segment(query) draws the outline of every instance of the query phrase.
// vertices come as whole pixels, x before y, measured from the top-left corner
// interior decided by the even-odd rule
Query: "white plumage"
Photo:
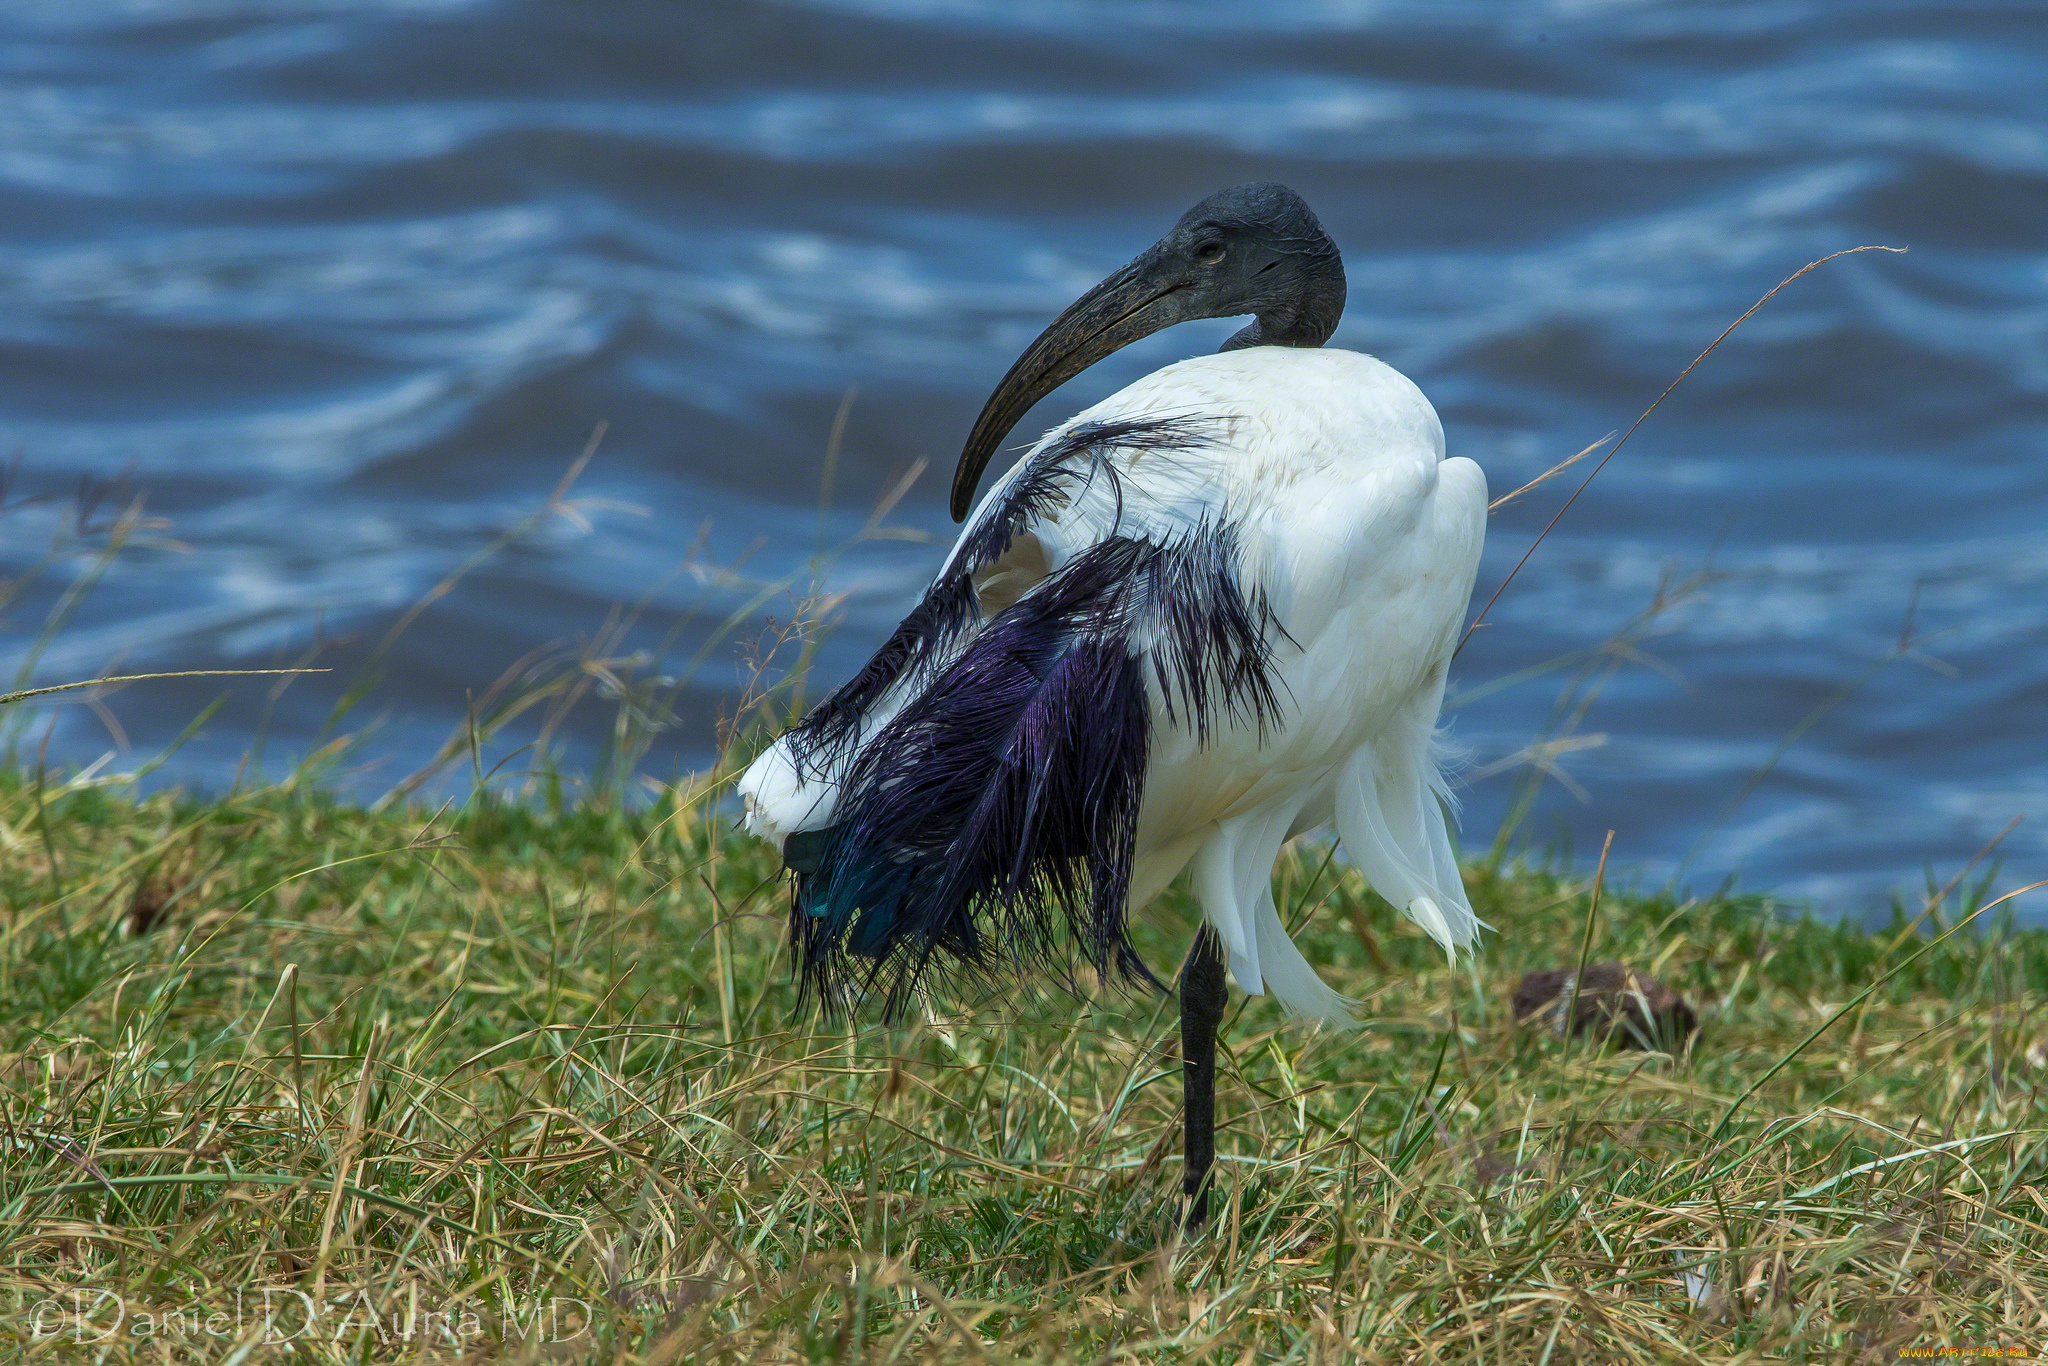
[[[1231,976],[1246,993],[1268,991],[1297,1016],[1344,1022],[1351,1004],[1321,980],[1286,933],[1271,893],[1273,863],[1286,839],[1333,822],[1346,855],[1379,893],[1452,952],[1473,943],[1480,927],[1463,887],[1446,822],[1447,795],[1432,748],[1436,719],[1482,545],[1487,507],[1485,476],[1472,460],[1445,457],[1442,427],[1427,400],[1409,380],[1375,358],[1342,350],[1259,345],[1183,361],[1154,372],[1049,433],[981,498],[958,543],[965,547],[1044,450],[1084,425],[1174,419],[1203,434],[1201,444],[1163,449],[1137,441],[1102,453],[1114,475],[1084,474],[1061,506],[1029,520],[1000,561],[974,576],[984,623],[1112,534],[1165,541],[1205,524],[1235,528],[1236,576],[1246,594],[1262,594],[1282,635],[1270,643],[1278,716],[1266,727],[1243,715],[1213,719],[1202,735],[1147,670],[1151,723],[1128,901],[1136,912],[1188,867],[1204,917],[1221,938]],[[749,830],[776,842],[833,825],[846,765],[944,667],[942,659],[901,676],[825,765],[799,763],[786,737],[760,756],[740,780]],[[972,631],[950,647],[948,660],[968,649]],[[1140,651],[1165,648],[1141,637]]]

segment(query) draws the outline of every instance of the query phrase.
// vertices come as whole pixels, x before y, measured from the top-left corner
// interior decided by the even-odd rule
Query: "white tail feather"
[[[1257,921],[1258,941],[1265,985],[1288,1012],[1296,1017],[1344,1028],[1357,1026],[1356,1002],[1327,985],[1288,935],[1269,890],[1260,908]]]
[[[831,823],[839,799],[839,783],[816,777],[806,779],[791,754],[788,738],[782,737],[755,759],[738,781],[737,789],[744,802],[746,828],[752,833],[779,846],[794,832],[821,828]]]
[[[1233,981],[1249,995],[1270,991],[1285,1009],[1297,1017],[1343,1025],[1354,1024],[1353,1002],[1325,984],[1286,932],[1271,891],[1274,861],[1298,812],[1294,806],[1278,806],[1224,823],[1205,843],[1194,861],[1195,888],[1207,922],[1216,929],[1222,942]]]
[[[1193,859],[1193,875],[1196,895],[1203,908],[1205,920],[1218,933],[1233,981],[1248,994],[1259,994],[1263,989],[1254,916],[1238,901],[1236,871],[1238,848],[1242,838],[1242,822],[1232,822],[1215,831]]]
[[[1453,956],[1476,943],[1481,925],[1465,893],[1435,790],[1425,735],[1419,744],[1401,745],[1402,737],[1390,736],[1357,751],[1337,787],[1336,822],[1346,853],[1380,895],[1402,911]]]

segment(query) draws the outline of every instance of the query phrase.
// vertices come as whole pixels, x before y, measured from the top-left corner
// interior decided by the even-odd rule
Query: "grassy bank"
[[[1672,902],[1606,891],[1589,952],[1651,970],[1701,1006],[1706,1027],[1689,1054],[1610,1053],[1512,1025],[1504,1003],[1522,970],[1576,964],[1588,929],[1589,886],[1530,874],[1471,873],[1474,900],[1497,929],[1475,966],[1455,969],[1316,847],[1289,856],[1280,884],[1312,958],[1367,1007],[1358,1033],[1302,1033],[1256,1000],[1229,1025],[1221,1091],[1224,1211],[1214,1230],[1183,1241],[1170,1226],[1178,1169],[1173,1014],[1162,1001],[1114,996],[944,1003],[955,1015],[895,1030],[829,1028],[795,1013],[773,863],[718,822],[687,812],[369,811],[275,790],[206,805],[9,780],[0,791],[0,1345],[51,1360],[250,1360],[1153,1361],[1896,1359],[1901,1348],[2048,1346],[2048,1108],[2026,1050],[2047,1035],[2048,935],[1986,921],[1921,953],[1955,903],[1915,934],[1785,922],[1754,901]],[[1174,893],[1140,942],[1162,972],[1174,963],[1189,908]]]

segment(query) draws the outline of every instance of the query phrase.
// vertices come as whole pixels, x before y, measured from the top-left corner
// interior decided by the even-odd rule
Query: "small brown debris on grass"
[[[126,920],[126,927],[130,937],[138,938],[148,934],[161,922],[173,898],[169,888],[156,879],[148,879],[137,886],[130,904]]]
[[[1680,1052],[1698,1028],[1698,1016],[1690,1004],[1660,981],[1614,960],[1589,964],[1574,993],[1574,974],[1566,968],[1532,971],[1522,976],[1513,993],[1512,1008],[1517,1023],[1543,1023],[1560,1036],[1592,1037],[1619,1048]]]

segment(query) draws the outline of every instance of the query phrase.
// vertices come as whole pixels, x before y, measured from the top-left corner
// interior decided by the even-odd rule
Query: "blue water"
[[[1043,322],[1215,187],[1278,178],[1306,195],[1346,252],[1352,303],[1335,344],[1375,352],[1417,379],[1500,492],[1631,421],[1709,339],[1801,263],[1865,242],[1911,248],[1842,258],[1792,285],[1693,374],[1578,500],[1457,662],[1467,844],[1485,844],[1513,803],[1572,673],[1534,666],[1600,646],[1703,566],[1713,576],[1644,626],[1553,753],[1522,837],[1585,860],[1608,831],[1634,878],[1740,883],[1855,911],[1954,872],[2005,825],[2003,886],[2048,873],[2048,11],[2035,4],[1362,0],[659,2],[655,0],[11,0],[0,17],[0,459],[17,457],[0,520],[0,576],[49,565],[0,610],[0,664],[12,678],[62,594],[91,574],[110,511],[140,493],[149,515],[31,664],[35,682],[144,670],[332,664],[273,697],[270,680],[156,682],[37,713],[26,735],[55,764],[131,769],[160,753],[213,697],[227,702],[156,776],[219,790],[256,746],[272,775],[325,740],[329,712],[406,608],[541,507],[600,422],[608,425],[571,497],[586,500],[488,556],[396,639],[345,729],[362,737],[330,781],[372,795],[419,768],[501,673],[542,647],[595,648],[634,676],[678,679],[679,717],[645,761],[658,774],[704,762],[745,672],[739,644],[790,604],[773,586],[859,533],[871,507],[918,460],[932,464],[872,537],[832,562],[841,623],[819,652],[826,675],[847,672],[902,610],[943,552],[945,478],[982,397]],[[1035,428],[1227,333],[1221,322],[1158,335],[1070,383],[1026,424]],[[1591,462],[1497,515],[1480,579],[1484,599]],[[601,669],[551,733],[571,770],[598,760],[611,720]],[[854,389],[824,514],[819,513],[827,434]],[[644,604],[619,640],[599,639],[617,603]],[[528,723],[482,756],[487,767],[535,732]]]

